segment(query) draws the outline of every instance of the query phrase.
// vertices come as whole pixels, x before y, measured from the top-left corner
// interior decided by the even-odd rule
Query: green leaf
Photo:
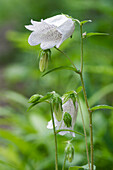
[[[85,169],[80,166],[72,166],[74,167],[69,167],[69,170],[74,170]]]
[[[113,107],[108,105],[98,105],[93,107],[92,106],[91,111],[93,111],[101,109],[108,109],[113,110]]]
[[[89,170],[89,167],[87,163],[86,165],[82,166],[78,166],[70,167],[69,170],[79,170],[80,169]],[[96,166],[94,165],[93,164],[93,169],[96,170]],[[91,167],[91,164],[90,165]]]
[[[97,33],[99,32],[95,33],[97,32],[93,33],[95,32],[89,32],[91,33],[86,33],[86,35],[82,38],[87,38],[93,36],[97,36],[100,35],[98,36],[103,35],[110,35],[107,33]]]
[[[64,99],[63,104],[66,103],[69,99],[70,98],[73,100],[74,99],[75,100],[76,98],[76,93],[77,95],[76,91],[73,90],[71,91],[66,92],[63,96]],[[75,104],[75,101],[73,101],[74,102]]]
[[[42,75],[42,77],[54,71],[61,70],[70,70],[78,72],[77,71],[76,69],[75,71],[75,68],[67,66],[59,66],[61,67],[54,68],[48,71]]]
[[[53,94],[53,92],[48,92],[45,96],[41,98],[30,106],[27,110],[28,111],[37,104],[41,103],[42,102],[49,102],[47,100],[51,98]]]
[[[53,92],[48,92],[45,96],[38,100],[38,103],[44,102],[45,101],[49,99],[50,99],[53,94]]]
[[[85,165],[81,167],[85,170],[89,170],[89,168],[88,164]],[[96,170],[96,166],[94,164],[93,166],[93,170]],[[91,167],[91,162],[90,165]]]
[[[83,136],[85,135],[81,133],[73,130],[67,129],[60,129],[55,132],[58,133],[64,131],[75,132],[73,133]]]
[[[82,86],[78,87],[76,91],[77,93],[77,94],[81,92],[82,90]]]
[[[77,93],[73,90],[72,90],[70,91],[69,91],[63,94],[65,95],[62,96],[68,95],[73,93]]]
[[[92,22],[92,20],[85,20],[83,21],[82,22],[81,20],[80,25],[82,25],[86,23]]]
[[[39,103],[33,103],[29,108],[28,106],[27,112],[33,107],[37,104]]]

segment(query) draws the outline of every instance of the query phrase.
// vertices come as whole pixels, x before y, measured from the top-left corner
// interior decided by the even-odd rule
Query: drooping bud
[[[73,162],[72,161],[74,157],[74,148],[72,144],[73,143],[68,142],[68,143],[65,149],[66,158],[69,162]]]
[[[49,48],[48,50],[44,50],[40,52],[42,53],[38,56],[40,57],[39,66],[40,71],[43,72],[47,69],[48,65],[48,61],[51,57],[51,52]]]
[[[41,57],[39,63],[39,68],[41,72],[44,72],[48,66],[48,54],[46,53],[42,56]]]
[[[77,94],[73,93],[71,94],[70,95],[71,100],[72,98],[73,104],[75,107],[76,110],[76,95]]]
[[[64,122],[67,127],[71,127],[72,125],[72,119],[71,115],[67,112],[65,112],[63,118]]]
[[[71,98],[73,102],[73,104],[76,110],[76,105],[77,95],[76,91],[70,91],[66,93],[63,95],[64,101],[63,99],[63,103],[65,103]]]
[[[34,94],[36,95],[31,96],[28,102],[30,103],[34,103],[38,101],[42,96],[38,94]]]
[[[62,105],[62,100],[60,96],[56,93],[54,93],[52,103],[53,101],[53,110],[55,114],[56,119],[59,121],[61,121],[63,112]]]

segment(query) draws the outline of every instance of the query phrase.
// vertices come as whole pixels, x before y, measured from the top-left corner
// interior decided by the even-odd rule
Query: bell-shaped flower
[[[63,111],[62,120],[60,122],[56,119],[55,115],[53,112],[54,119],[56,130],[65,129],[69,130],[73,130],[74,128],[75,123],[77,115],[78,109],[78,103],[76,102],[74,107],[74,105],[72,99],[70,98],[67,102],[63,104],[62,109],[63,107]],[[58,133],[61,135],[64,135],[68,133],[71,133],[73,137],[75,137],[75,133],[74,132],[66,131],[62,131]],[[68,116],[69,118],[69,120],[66,125],[66,122],[64,120],[64,116],[66,112],[67,115],[67,113],[71,115],[69,116]],[[53,126],[52,121],[51,119],[48,123],[47,128],[49,129],[53,129]],[[70,124],[70,126],[68,126],[70,121],[71,120],[72,120]],[[72,119],[70,119],[70,116],[71,116]]]
[[[62,43],[65,40],[70,37],[73,33],[75,28],[74,21],[71,20],[73,19],[66,17],[68,16],[62,15],[56,15],[56,16],[43,20],[43,19],[39,22],[31,20],[32,25],[25,26],[28,30],[33,31],[30,35],[28,39],[28,43],[32,46],[34,46],[40,44],[42,45],[40,47],[44,50],[52,48],[55,46],[58,48]]]

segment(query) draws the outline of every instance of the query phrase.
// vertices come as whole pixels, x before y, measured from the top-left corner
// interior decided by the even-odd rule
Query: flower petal
[[[75,27],[74,23],[71,18],[67,18],[69,19],[66,21],[64,22],[66,23],[64,23],[58,27],[59,32],[63,33],[62,34],[62,39],[59,45],[59,47],[61,43],[62,45],[62,42],[68,38],[73,34]]]
[[[48,123],[47,128],[49,129],[53,129],[53,126],[52,121],[51,119]]]
[[[63,136],[64,135],[68,133],[71,133],[72,136],[75,137],[75,133],[73,132],[65,131],[60,132],[58,133]]]
[[[39,35],[40,37],[39,32],[32,32],[29,37],[28,39],[28,43],[32,46],[33,46],[37,45],[41,43],[41,37],[40,39]]]
[[[35,46],[33,45],[37,45],[41,43],[41,47],[43,50],[52,48],[53,47],[58,44],[61,40],[62,38],[62,34],[57,30],[55,26],[51,25],[48,24],[43,21],[41,23],[37,23],[40,24],[39,28],[35,28],[37,27],[35,24],[34,28],[35,26],[34,30],[37,30],[32,33],[31,34],[29,37],[28,41],[30,45]]]
[[[28,30],[33,31],[37,31],[37,33],[40,29],[42,24],[42,22],[33,21],[31,18],[31,23],[34,25],[29,25],[25,26]]]
[[[34,26],[32,25],[26,25],[25,28],[31,31],[34,31]]]
[[[69,19],[64,15],[57,15],[55,16],[54,16],[50,18],[43,20],[47,23],[58,27],[60,26],[66,21]]]

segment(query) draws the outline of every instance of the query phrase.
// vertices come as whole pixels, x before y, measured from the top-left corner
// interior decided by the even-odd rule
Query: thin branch
[[[58,48],[56,47],[54,47],[54,48],[63,54],[71,63],[75,69],[75,72],[79,73],[79,72],[71,59],[62,51]]]
[[[84,132],[86,145],[86,150],[88,163],[89,169],[90,170],[90,165],[89,154],[87,142],[87,136],[85,126],[83,115],[81,106],[80,102],[79,97],[77,97],[80,110],[82,120]]]

